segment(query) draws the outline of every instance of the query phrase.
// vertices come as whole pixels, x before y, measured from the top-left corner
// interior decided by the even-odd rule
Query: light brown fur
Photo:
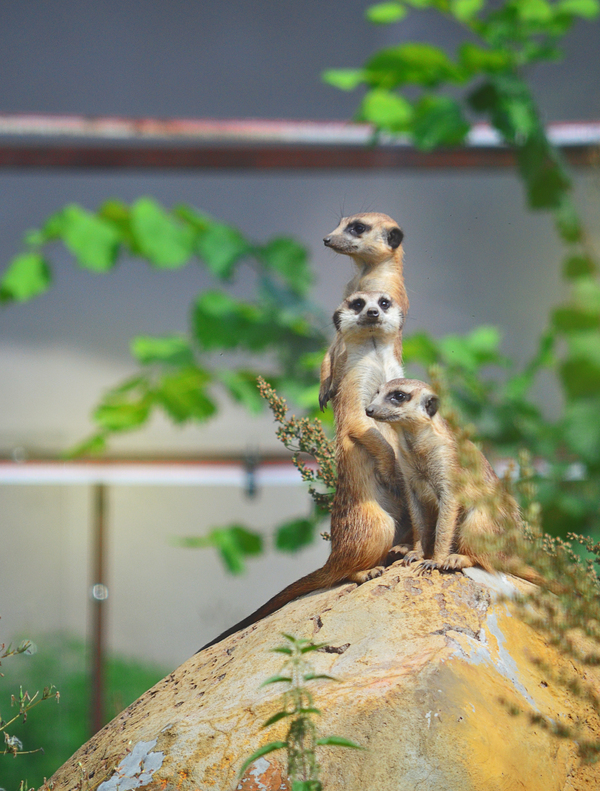
[[[403,278],[403,251],[402,244],[403,234],[395,221],[387,215],[379,213],[361,213],[342,219],[336,229],[324,238],[324,244],[338,253],[350,256],[359,270],[344,288],[344,299],[356,292],[382,292],[388,294],[406,317],[409,305]],[[319,402],[322,410],[335,394],[344,368],[345,346],[338,333],[327,353],[321,367],[321,383]],[[400,366],[402,359],[402,336],[399,332],[395,342],[395,355]]]
[[[352,294],[334,314],[334,321],[345,343],[346,351],[339,388],[334,400],[334,413],[336,420],[336,457],[338,477],[331,518],[331,553],[324,566],[291,584],[260,608],[203,647],[207,647],[269,615],[300,596],[322,588],[328,588],[345,580],[360,583],[379,575],[396,536],[398,525],[406,524],[402,511],[403,493],[393,473],[396,461],[395,451],[389,441],[396,445],[396,433],[389,427],[380,425],[366,416],[365,410],[379,387],[402,371],[394,354],[394,344],[403,322],[403,314],[386,294]],[[379,304],[383,298],[391,304],[385,309]],[[356,300],[364,300],[364,308],[360,309]]]
[[[403,558],[406,565],[419,560],[422,572],[434,569],[449,571],[477,565],[489,571],[492,567],[490,556],[476,547],[478,536],[501,534],[508,519],[518,525],[522,522],[516,500],[507,495],[502,506],[494,495],[497,491],[498,479],[485,457],[472,445],[480,469],[469,476],[466,491],[462,475],[461,499],[473,503],[472,507],[461,506],[457,490],[459,463],[456,440],[451,430],[438,411],[438,397],[427,384],[416,380],[398,379],[385,383],[366,411],[373,419],[385,422],[396,430],[399,440],[398,460],[406,486],[409,510],[415,533],[414,549]],[[519,576],[532,580],[531,570],[524,570]]]

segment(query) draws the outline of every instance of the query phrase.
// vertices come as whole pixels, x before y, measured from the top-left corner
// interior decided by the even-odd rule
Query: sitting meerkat
[[[406,318],[409,305],[403,278],[403,256],[402,241],[405,235],[393,219],[382,213],[364,213],[342,218],[337,228],[323,239],[325,245],[340,254],[351,256],[359,271],[345,287],[344,294],[345,299],[355,292],[383,292],[388,294]],[[333,397],[338,387],[345,351],[343,341],[338,334],[327,352],[321,367],[321,385],[319,395],[319,403],[322,410]],[[402,359],[402,333],[398,333],[395,343],[395,357],[400,367]]]
[[[291,584],[250,615],[204,646],[208,647],[269,615],[300,596],[344,581],[361,583],[380,575],[397,534],[409,521],[403,514],[403,492],[394,473],[396,462],[396,433],[388,426],[381,426],[366,416],[365,410],[379,387],[401,370],[394,353],[395,340],[402,327],[404,316],[400,309],[388,295],[380,293],[357,293],[346,299],[334,314],[334,322],[346,345],[346,353],[339,387],[334,400],[334,413],[336,420],[336,457],[338,478],[331,516],[331,552],[324,566]]]
[[[385,383],[366,410],[366,414],[374,420],[389,424],[398,434],[398,459],[407,493],[408,505],[415,535],[414,549],[402,560],[407,565],[420,559],[420,571],[439,569],[444,571],[457,570],[477,565],[488,571],[493,571],[489,556],[475,548],[477,536],[502,534],[507,519],[521,525],[519,508],[514,498],[507,495],[504,506],[499,506],[494,496],[499,480],[485,457],[480,452],[481,476],[474,475],[467,495],[472,507],[461,505],[457,493],[458,452],[454,435],[438,411],[439,399],[430,387],[421,381],[406,379],[396,379]],[[540,578],[531,570],[525,569],[517,575],[535,582]]]

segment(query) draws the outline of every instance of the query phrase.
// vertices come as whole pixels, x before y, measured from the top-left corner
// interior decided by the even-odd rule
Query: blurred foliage
[[[34,750],[42,746],[42,751],[13,760],[10,756],[0,756],[0,785],[7,791],[18,791],[21,781],[25,779],[29,787],[38,788],[48,778],[90,737],[90,695],[87,651],[79,641],[59,635],[40,638],[38,651],[30,656],[24,655],[9,665],[3,667],[2,696],[13,694],[18,696],[20,688],[33,692],[49,684],[55,685],[61,692],[59,706],[50,701],[36,710],[27,720],[12,727],[11,731],[24,744],[24,750]],[[167,674],[161,668],[111,656],[106,663],[106,723]]]
[[[39,229],[28,232],[25,239],[28,251],[13,258],[0,283],[0,302],[24,302],[47,291],[53,278],[47,249],[54,243],[62,242],[80,267],[101,275],[113,269],[125,255],[143,258],[152,268],[176,270],[193,262],[203,265],[221,287],[202,292],[192,303],[188,336],[174,335],[164,337],[138,336],[131,341],[131,353],[141,366],[139,374],[107,391],[92,414],[98,431],[71,451],[73,455],[103,452],[111,435],[140,428],[148,422],[156,409],[161,409],[174,423],[204,422],[218,412],[215,385],[226,391],[230,398],[255,413],[263,407],[255,386],[257,372],[269,373],[269,378],[298,402],[307,404],[312,398],[318,360],[314,353],[325,347],[324,318],[307,296],[313,279],[304,247],[289,237],[275,237],[262,244],[255,244],[235,228],[184,205],[168,211],[152,199],[144,196],[129,206],[115,199],[105,203],[94,213],[72,203],[53,215]],[[232,286],[242,266],[253,269],[253,291],[247,299],[238,299],[221,286]],[[247,361],[244,366],[224,368],[213,363],[214,354],[241,352]],[[262,362],[259,370],[250,367],[254,358]]]

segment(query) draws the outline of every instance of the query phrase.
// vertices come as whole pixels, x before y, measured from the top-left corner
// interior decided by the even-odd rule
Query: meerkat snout
[[[366,408],[366,412],[367,416],[371,417],[374,413],[375,412],[375,408],[371,405],[370,405]]]
[[[331,236],[327,236],[323,238],[323,243],[324,241],[325,246],[330,246],[331,242]]]

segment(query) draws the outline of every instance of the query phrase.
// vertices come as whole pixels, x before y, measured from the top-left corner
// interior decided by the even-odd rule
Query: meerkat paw
[[[319,398],[318,396],[320,410],[323,411],[329,402],[332,400],[336,393],[336,388],[333,387],[333,383],[330,376],[322,384],[319,391]]]
[[[385,569],[385,566],[378,566],[364,571],[354,572],[348,579],[352,582],[359,584],[361,584],[375,578],[380,577]]]
[[[423,559],[423,553],[416,550],[411,550],[403,557],[402,564],[405,566],[409,566],[414,563]]]
[[[440,569],[440,564],[432,559],[423,559],[419,564],[417,568],[417,574],[422,575],[431,573],[431,571]]]
[[[473,566],[471,559],[464,555],[458,554],[450,554],[439,566],[442,571],[456,571]]]
[[[392,546],[386,558],[386,564],[388,565],[403,560],[410,551],[410,545],[399,545]]]

